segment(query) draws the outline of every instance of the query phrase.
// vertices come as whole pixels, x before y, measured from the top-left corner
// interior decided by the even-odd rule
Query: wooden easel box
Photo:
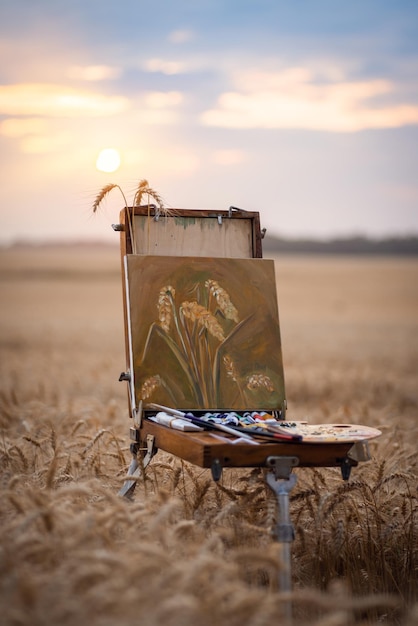
[[[154,256],[169,257],[203,257],[209,259],[231,259],[231,268],[233,259],[262,259],[262,235],[259,213],[233,209],[225,210],[171,209],[166,213],[153,206],[142,206],[123,209],[120,214],[120,223],[113,228],[120,231],[120,246],[122,263],[124,319],[127,366],[127,371],[132,372],[134,368],[132,345],[131,308],[136,306],[130,297],[127,276],[127,256],[134,255],[142,257]],[[340,466],[348,456],[352,443],[345,442],[325,443],[262,443],[258,446],[245,443],[232,443],[234,438],[227,435],[221,438],[210,432],[182,432],[155,423],[146,418],[156,412],[145,408],[140,415],[140,427],[135,436],[141,446],[145,446],[148,437],[152,437],[155,447],[203,468],[211,468],[215,462],[224,467],[266,467],[267,459],[273,456],[297,456],[300,466],[315,467],[325,467]],[[138,420],[138,415],[134,415],[138,402],[138,389],[133,381],[129,398],[131,417]],[[272,409],[284,416],[285,403],[284,378],[280,404]],[[226,410],[225,406],[211,406],[211,410]],[[190,410],[190,406],[176,406],[171,408]],[[270,286],[275,294],[276,287],[275,282]],[[267,408],[251,406],[251,410]],[[282,360],[280,352],[280,367],[283,368]]]

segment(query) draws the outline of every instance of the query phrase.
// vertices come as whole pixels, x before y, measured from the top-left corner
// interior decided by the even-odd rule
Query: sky
[[[199,0],[118,0],[0,0],[0,245],[26,240],[37,242],[72,239],[118,241],[111,227],[125,203],[118,187],[109,193],[94,216],[91,209],[95,197],[106,184],[118,184],[129,205],[142,178],[163,197],[166,208],[228,209],[231,205],[260,213],[261,224],[271,236],[324,238],[362,235],[375,238],[418,234],[418,2],[414,0]],[[104,148],[118,151],[121,166],[114,172],[97,170],[97,157]]]

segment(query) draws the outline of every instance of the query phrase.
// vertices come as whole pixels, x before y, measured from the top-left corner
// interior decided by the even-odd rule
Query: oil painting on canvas
[[[136,401],[153,402],[183,409],[215,408],[220,409],[280,409],[284,400],[284,388],[281,347],[273,260],[247,259],[127,255],[126,263],[131,339]]]

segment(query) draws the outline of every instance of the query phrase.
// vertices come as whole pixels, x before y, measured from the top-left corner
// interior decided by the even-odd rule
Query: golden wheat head
[[[126,199],[124,195],[122,190],[119,185],[111,183],[103,187],[96,197],[93,204],[92,209],[93,213],[95,213],[104,199],[113,189],[118,188],[123,196],[125,203],[125,207],[127,204]]]
[[[143,197],[147,196],[153,199],[157,204],[160,209],[164,209],[164,204],[163,200],[157,191],[151,188],[147,180],[143,178],[138,185],[136,192],[135,191],[133,206],[140,206]]]

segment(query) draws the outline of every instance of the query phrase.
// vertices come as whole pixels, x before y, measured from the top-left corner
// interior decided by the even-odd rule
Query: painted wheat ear
[[[206,308],[194,301],[190,302],[186,301],[181,304],[182,314],[193,322],[195,322],[207,329],[209,333],[220,341],[224,341],[225,337],[223,331],[216,319]]]
[[[161,379],[159,375],[155,375],[150,377],[145,380],[141,387],[140,394],[140,398],[143,400],[150,398],[153,393],[157,388],[161,386]]]
[[[272,382],[270,378],[266,375],[260,374],[253,374],[247,378],[247,389],[254,390],[258,389],[263,388],[270,392],[274,392],[274,387]]]
[[[227,376],[231,378],[235,382],[237,382],[238,378],[238,373],[235,367],[235,365],[232,359],[229,355],[224,355],[223,359],[223,363],[225,367]]]
[[[211,280],[207,280],[205,283],[206,288],[208,288],[210,292],[215,298],[220,309],[228,320],[229,319],[239,323],[238,311],[232,303],[229,295],[226,290],[219,285],[217,281]]]
[[[175,296],[175,288],[169,285],[162,288],[159,293],[158,302],[158,316],[159,322],[164,331],[168,332],[170,327],[172,316],[172,302]]]

